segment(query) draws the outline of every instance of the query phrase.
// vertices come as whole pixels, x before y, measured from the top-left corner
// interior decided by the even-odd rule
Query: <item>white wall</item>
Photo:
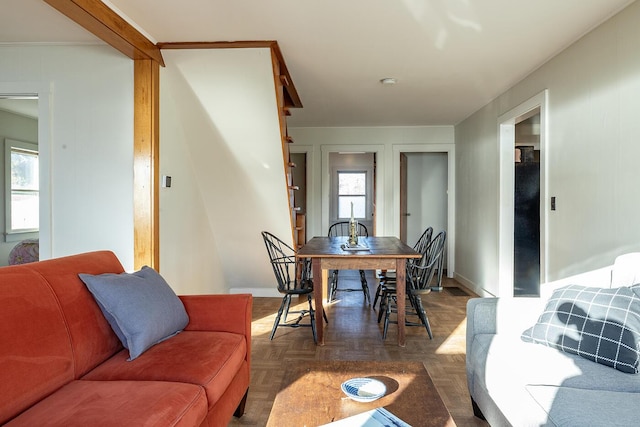
[[[0,93],[37,93],[39,97],[39,111],[38,134],[41,164],[40,254],[42,259],[101,249],[113,250],[128,271],[133,268],[133,62],[110,47],[99,45],[69,46],[6,45],[0,47]]]
[[[275,280],[260,232],[267,229],[290,243],[292,238],[273,73],[270,49],[211,49],[207,50],[171,50],[162,52],[167,66],[161,70],[160,165],[161,174],[172,176],[172,187],[160,189],[160,257],[161,273],[179,294],[250,292],[257,296],[277,296]]]
[[[327,224],[323,224],[322,215],[323,210],[328,210],[328,188],[322,188],[328,186],[328,153],[339,151],[353,151],[376,152],[377,206],[376,231],[378,235],[392,235],[399,236],[399,159],[398,150],[409,151],[409,146],[421,151],[442,151],[444,147],[453,147],[454,135],[453,126],[431,126],[429,127],[373,127],[351,128],[290,128],[289,132],[295,142],[291,147],[291,151],[302,151],[308,153],[307,164],[309,171],[307,186],[308,196],[307,237],[327,234]]]
[[[640,110],[640,54],[637,48],[640,43],[640,2],[636,2],[587,35],[492,102],[456,126],[457,238],[456,253],[456,272],[460,280],[480,293],[498,295],[498,187],[498,117],[547,88],[549,100],[547,152],[548,166],[548,194],[557,198],[557,211],[548,212],[548,282],[563,280],[608,266],[618,254],[640,250],[640,226],[636,217],[640,207],[640,191],[636,169],[640,151],[640,122],[637,117]]]

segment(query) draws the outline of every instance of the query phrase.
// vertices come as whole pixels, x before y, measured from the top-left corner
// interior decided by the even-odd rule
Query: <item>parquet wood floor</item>
[[[452,279],[445,279],[445,290],[429,294],[425,304],[433,332],[434,339],[430,341],[424,327],[406,327],[406,348],[397,347],[396,325],[390,325],[387,340],[382,341],[382,325],[377,323],[377,311],[364,304],[362,292],[339,291],[337,301],[325,306],[329,322],[325,327],[325,347],[314,345],[310,328],[278,328],[274,341],[268,339],[281,298],[254,298],[252,330],[252,374],[248,400],[243,417],[232,420],[229,426],[265,426],[274,400],[279,390],[284,371],[289,363],[302,363],[306,360],[389,360],[420,361],[424,363],[441,397],[459,427],[488,426],[485,422],[474,417],[467,389],[465,363],[466,303],[471,296],[448,291],[446,287],[462,287]],[[359,277],[357,271],[341,271],[339,288],[359,288]],[[373,300],[377,282],[371,271],[368,281]],[[296,307],[304,307],[306,301]]]

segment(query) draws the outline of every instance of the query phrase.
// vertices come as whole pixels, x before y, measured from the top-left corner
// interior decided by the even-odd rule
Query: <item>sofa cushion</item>
[[[88,380],[110,380],[169,381],[195,384],[205,388],[210,409],[225,391],[239,371],[246,368],[247,347],[245,337],[238,334],[224,332],[185,331],[154,346],[133,361],[127,362],[126,350],[121,351],[82,378]]]
[[[21,265],[26,269],[32,270],[42,277],[56,296],[64,317],[73,355],[73,376],[77,379],[106,359],[122,349],[122,345],[105,318],[95,300],[83,282],[78,278],[78,273],[98,274],[107,273],[120,273],[124,271],[122,266],[113,252],[107,251],[97,251]]]
[[[73,354],[68,332],[58,300],[42,276],[22,266],[13,266],[0,268],[0,425],[73,379],[74,371]]]
[[[627,373],[638,373],[640,354],[638,347],[640,340],[640,299],[636,293],[640,288],[621,287],[612,289],[587,287],[576,285],[570,285],[554,291],[543,312],[534,326],[526,330],[521,336],[524,341],[541,344],[583,357],[587,359]]]
[[[129,360],[133,360],[150,347],[174,335],[183,329],[188,323],[189,319],[182,303],[164,279],[152,268],[146,266],[137,272],[116,274],[108,273],[98,275],[78,274],[94,296],[109,323],[122,342],[123,346],[129,350]]]
[[[548,422],[544,425],[571,426],[625,426],[625,427],[638,425],[638,412],[637,405],[640,395],[636,393],[599,390],[576,389],[569,387],[539,385],[537,386],[526,386],[527,390],[536,403],[548,413]]]
[[[6,425],[7,427],[30,426],[91,427],[147,426],[196,426],[201,424],[207,416],[207,404],[204,390],[200,387],[190,384],[137,381],[91,381],[77,380],[68,384],[24,412]]]
[[[640,376],[628,374],[591,361],[574,354],[560,351],[550,347],[524,342],[517,337],[499,335],[475,335],[473,350],[466,355],[470,371],[476,373],[484,388],[489,390],[512,389],[526,385],[544,385],[565,386],[576,388],[630,392],[640,392]]]

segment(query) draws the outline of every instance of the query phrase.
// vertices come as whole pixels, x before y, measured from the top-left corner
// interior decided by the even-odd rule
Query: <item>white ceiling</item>
[[[632,2],[628,0],[324,0],[311,1],[290,0],[113,0],[105,2],[147,35],[154,42],[259,40],[277,40],[304,107],[294,111],[288,122],[290,126],[379,126],[402,125],[453,125],[464,119],[527,75],[596,26]],[[97,39],[40,0],[0,0],[0,43],[26,42],[30,43],[51,42],[96,43]],[[378,80],[392,76],[399,81],[395,86],[382,86]]]
[[[10,98],[5,98],[0,95],[0,110],[8,111],[14,113],[32,118],[38,118],[38,99]]]

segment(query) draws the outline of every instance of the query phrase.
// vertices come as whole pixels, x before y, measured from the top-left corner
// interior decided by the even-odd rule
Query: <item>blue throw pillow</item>
[[[79,274],[79,276],[93,295],[107,320],[122,343],[129,351],[130,356],[128,360],[134,360],[150,347],[176,334],[185,328],[189,321],[184,305],[167,283],[154,269],[144,266],[139,272],[118,274],[108,273],[99,275]]]
[[[576,285],[570,285],[554,291],[537,323],[522,334],[522,340],[545,345],[565,352],[574,354],[601,364],[612,367],[622,372],[638,374],[640,365],[640,284],[632,287],[604,288],[587,287]]]

